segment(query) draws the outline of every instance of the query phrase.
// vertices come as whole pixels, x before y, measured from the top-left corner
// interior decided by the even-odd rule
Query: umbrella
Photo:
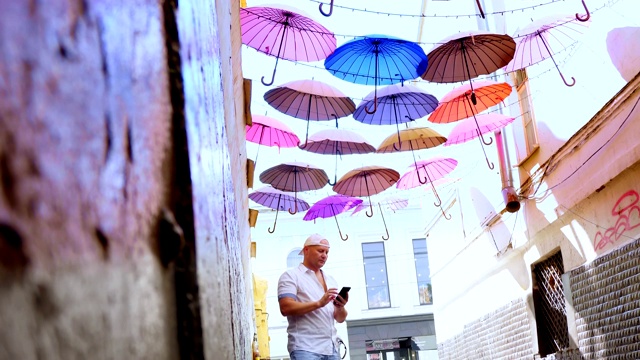
[[[454,89],[443,97],[440,104],[429,117],[428,120],[434,123],[448,123],[453,122],[467,118],[473,117],[478,130],[482,135],[482,132],[476,118],[476,114],[498,104],[508,97],[512,90],[511,86],[507,82],[500,83],[489,80],[477,81],[475,90],[477,102],[474,105],[469,98],[472,90],[470,84],[465,84]],[[493,138],[486,141],[481,134],[480,138],[485,145],[491,145]],[[487,161],[490,169],[493,169],[493,164]]]
[[[271,106],[277,110],[287,115],[300,119],[307,119],[307,132],[305,142],[305,147],[308,140],[309,124],[310,120],[317,121],[323,121],[336,119],[347,116],[353,113],[355,109],[355,103],[348,97],[339,90],[334,87],[319,81],[313,80],[298,80],[281,85],[264,93],[264,100]]]
[[[481,134],[489,133],[503,128],[507,125],[514,121],[515,118],[496,113],[490,113],[488,114],[482,114],[478,115],[474,118],[468,118],[457,123],[455,127],[451,131],[447,140],[442,146],[447,146],[463,143],[476,138],[480,138]],[[482,141],[481,142],[481,146],[486,160],[489,162]]]
[[[420,161],[409,166],[412,169],[401,176],[396,185],[397,189],[410,189],[419,186],[428,182],[431,183],[432,189],[437,199],[434,205],[440,208],[446,219],[446,215],[441,207],[442,202],[435,188],[434,181],[442,178],[454,170],[458,162],[454,159],[437,156],[430,159]],[[422,173],[426,178],[426,182],[421,180]]]
[[[295,134],[288,126],[277,120],[266,116],[252,115],[252,125],[246,125],[246,140],[258,144],[258,145],[275,146],[287,148],[297,146],[300,142],[298,137]],[[256,155],[255,162],[257,162],[259,147]]]
[[[407,199],[395,197],[388,197],[384,199],[384,201],[387,205],[388,208],[395,212],[397,210],[403,209],[407,207],[409,203],[409,200]]]
[[[504,69],[505,72],[510,72],[522,69],[546,59],[551,58],[563,81],[568,86],[573,86],[576,79],[572,77],[572,83],[568,83],[558,66],[553,55],[565,49],[576,41],[575,38],[583,33],[590,24],[589,20],[590,16],[587,9],[587,16],[583,21],[576,13],[576,18],[569,16],[558,16],[546,17],[531,23],[518,31],[514,37],[517,38],[517,46],[514,58]]]
[[[303,150],[319,154],[328,154],[336,156],[335,173],[334,183],[329,182],[329,185],[335,185],[337,178],[337,170],[338,156],[353,154],[362,154],[374,152],[376,149],[371,145],[360,135],[352,131],[337,129],[328,129],[316,133],[309,137],[307,144]]]
[[[396,142],[396,135],[389,135],[381,144],[376,151],[378,153],[388,153],[396,151],[411,151],[415,165],[416,162],[415,150],[418,150],[432,148],[442,144],[448,139],[436,131],[427,127],[422,127],[418,128],[411,128],[402,130],[398,135],[398,142]],[[395,146],[399,143],[399,147]]]
[[[268,228],[268,232],[272,233],[275,231],[278,214],[280,210],[286,210],[291,211],[297,208],[299,210],[304,211],[309,209],[309,204],[305,201],[269,186],[266,186],[255,191],[248,195],[249,199],[250,199],[257,203],[272,209],[276,209],[276,214],[273,226],[273,229]]]
[[[323,218],[334,217],[360,204],[364,200],[353,197],[350,197],[338,194],[336,195],[332,195],[322,199],[315,203],[307,212],[303,218],[303,220],[308,221],[313,220],[319,217]],[[341,239],[345,241],[348,239],[348,234],[343,237],[336,217],[335,219]]]
[[[296,61],[316,61],[324,59],[336,49],[336,40],[334,35],[326,28],[310,18],[301,14],[299,10],[291,8],[255,7],[240,8],[240,19],[242,42],[255,49],[268,55],[275,56],[276,60],[271,81],[267,83],[262,76],[262,83],[266,86],[272,85],[274,80],[279,58]]]
[[[401,39],[384,35],[367,35],[369,36],[355,38],[335,49],[335,51],[324,60],[324,67],[335,76],[347,81],[358,84],[375,85],[373,104],[373,109],[364,109],[367,113],[371,114],[377,111],[377,86],[395,84],[419,77],[427,67],[427,57],[422,49],[418,44]]]
[[[421,76],[425,80],[438,83],[454,83],[473,79],[481,75],[491,74],[509,63],[513,58],[516,46],[515,42],[509,35],[472,31],[457,34],[444,40],[428,54],[429,64],[426,70]],[[476,105],[476,97],[472,82],[470,80],[471,98],[472,103]]]
[[[393,201],[393,203],[390,202],[386,205],[395,212],[394,208],[395,209],[399,209],[408,206],[408,200],[396,199],[387,198],[387,201]],[[358,213],[364,209],[372,206],[371,202],[362,202],[354,208],[350,216],[352,216]],[[386,225],[386,221],[384,217],[382,209],[381,202],[378,202],[378,204],[382,220],[383,220],[383,225],[385,226],[386,236],[382,236],[382,240],[389,240],[389,234],[388,229]],[[406,200],[406,206],[405,202]]]
[[[466,142],[479,137],[478,128],[482,134],[490,133],[503,128],[514,121],[515,118],[496,113],[491,113],[487,114],[481,114],[476,116],[478,127],[471,117],[458,122],[454,128],[451,131],[447,140],[442,146],[449,146]]]
[[[317,168],[305,163],[298,162],[294,163],[287,163],[278,165],[270,168],[261,173],[259,177],[260,181],[264,183],[269,184],[278,190],[294,192],[294,198],[297,199],[297,192],[302,191],[316,190],[325,186],[328,182],[328,178],[324,170]],[[294,203],[295,208],[293,212],[289,211],[290,214],[294,214],[298,211],[297,202]]]
[[[342,176],[332,188],[337,193],[349,196],[368,196],[371,203],[370,196],[386,190],[399,180],[399,173],[393,169],[377,166],[367,166],[354,169]],[[373,217],[373,209],[371,204],[369,204],[371,213],[365,213],[369,217]]]
[[[379,94],[372,92],[358,105],[353,115],[354,119],[365,124],[378,125],[389,125],[396,124],[397,131],[399,136],[399,124],[409,122],[423,117],[434,111],[439,104],[437,98],[415,86],[400,84],[395,84],[381,88]],[[370,114],[367,109],[375,105],[377,95],[377,112]]]

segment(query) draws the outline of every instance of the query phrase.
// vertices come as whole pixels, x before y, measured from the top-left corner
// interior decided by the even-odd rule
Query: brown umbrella
[[[298,210],[297,193],[303,191],[315,190],[320,189],[328,183],[328,177],[325,171],[305,163],[296,162],[294,163],[287,163],[278,165],[270,168],[261,173],[259,178],[261,182],[268,184],[279,190],[285,191],[294,192],[295,209],[292,213],[290,208],[289,214],[295,214]]]
[[[394,185],[401,176],[398,172],[389,168],[377,166],[367,166],[351,170],[341,177],[333,187],[334,191],[340,194],[359,197],[368,196],[371,213],[367,212],[366,214],[369,218],[373,216],[373,208],[371,204],[370,196],[381,192]]]
[[[456,34],[444,40],[427,55],[429,60],[427,70],[420,76],[425,80],[438,83],[454,83],[474,79],[481,75],[490,74],[505,66],[513,59],[516,47],[515,42],[511,36],[504,34],[497,34],[475,31]],[[476,105],[476,97],[472,82],[470,82],[472,103]]]

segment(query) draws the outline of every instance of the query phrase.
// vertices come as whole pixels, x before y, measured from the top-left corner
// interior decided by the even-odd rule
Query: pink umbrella
[[[515,118],[496,113],[478,115],[474,118],[470,118],[460,121],[451,131],[447,140],[442,146],[448,146],[463,143],[476,138],[480,139],[480,134],[487,134],[503,128],[507,125],[514,121]],[[487,163],[489,163],[483,144],[481,140],[481,146]]]
[[[332,188],[337,193],[349,196],[365,196],[369,197],[371,215],[367,211],[366,216],[373,217],[373,209],[371,203],[370,196],[382,192],[397,182],[399,178],[399,173],[393,169],[377,166],[367,166],[354,169],[342,176]]]
[[[319,154],[336,155],[335,171],[336,175],[333,183],[329,182],[329,185],[335,185],[337,178],[337,170],[338,156],[353,154],[362,154],[374,152],[376,149],[371,145],[360,135],[352,131],[337,129],[328,129],[316,133],[309,137],[307,144],[303,150]]]
[[[355,110],[355,103],[338,89],[322,82],[314,80],[298,80],[281,85],[264,93],[264,99],[268,104],[284,114],[307,121],[307,132],[305,142],[305,147],[308,139],[309,125],[310,120],[317,121],[336,120],[336,128],[337,126],[337,119],[352,114]]]
[[[252,125],[246,125],[246,140],[261,145],[265,145],[270,147],[274,146],[286,148],[297,146],[300,142],[299,139],[289,127],[283,123],[275,119],[266,116],[256,115],[252,115]],[[256,155],[255,162],[257,162],[259,147]]]
[[[481,128],[476,119],[477,114],[493,106],[498,104],[508,97],[512,90],[511,86],[507,82],[501,83],[489,80],[475,82],[475,90],[472,90],[470,84],[463,85],[456,88],[444,96],[440,104],[433,113],[429,116],[428,120],[435,123],[448,123],[453,122],[467,118],[473,117],[478,130]],[[480,138],[485,145],[490,145],[493,141],[492,137],[487,142],[481,134]],[[471,102],[470,97],[472,91],[475,91],[476,99],[477,100],[475,104]],[[489,168],[493,169],[494,165],[487,160]]]
[[[514,36],[517,40],[517,44],[515,54],[513,59],[504,69],[505,72],[510,72],[522,69],[542,61],[548,58],[551,58],[563,81],[568,86],[574,86],[575,80],[572,76],[572,83],[568,83],[558,66],[553,56],[566,48],[576,42],[576,38],[584,32],[590,24],[589,20],[590,16],[587,11],[587,18],[581,19],[576,13],[576,17],[568,16],[552,16],[543,18],[531,23],[523,28],[518,30]]]
[[[441,207],[442,202],[437,192],[433,183],[435,181],[442,178],[454,170],[458,162],[454,159],[437,156],[430,159],[419,161],[409,166],[410,170],[403,175],[398,181],[396,185],[397,189],[411,189],[427,183],[427,182],[431,183],[432,189],[438,201],[434,205],[441,208],[446,219],[446,215]],[[422,181],[423,173],[426,178],[426,181]]]
[[[386,233],[386,237],[382,236],[382,240],[388,240],[390,236],[387,228],[385,219],[383,214],[382,205],[384,202],[387,207],[393,211],[404,208],[408,205],[408,200],[392,197],[387,197],[382,202],[378,202],[379,211],[384,224]],[[358,213],[364,209],[368,207],[372,206],[370,202],[362,202],[354,208],[350,216],[352,216]]]
[[[262,83],[266,86],[273,85],[278,61],[281,58],[296,61],[316,61],[324,59],[336,49],[336,40],[334,35],[326,28],[294,8],[285,8],[279,4],[279,8],[267,7],[249,7],[240,9],[240,23],[243,43],[263,53],[277,57],[271,81],[267,84],[262,76]]]
[[[279,190],[294,192],[295,199],[297,199],[297,192],[301,191],[316,190],[325,186],[328,182],[328,178],[324,170],[315,167],[305,163],[296,162],[294,163],[287,163],[278,165],[270,168],[261,173],[259,178],[261,182],[268,184]],[[294,213],[289,210],[289,213],[294,214],[298,211],[297,203],[296,201]]]
[[[270,227],[267,232],[272,233],[275,231],[278,214],[280,210],[287,210],[290,212],[296,208],[301,211],[309,210],[309,204],[303,200],[269,186],[266,186],[255,191],[248,195],[249,199],[259,204],[276,210],[276,214],[272,230]]]
[[[322,199],[313,205],[307,212],[303,218],[303,220],[308,221],[313,220],[319,217],[322,218],[334,217],[342,240],[345,241],[348,239],[348,235],[342,236],[336,216],[362,203],[363,199],[336,194],[338,195],[332,195]]]

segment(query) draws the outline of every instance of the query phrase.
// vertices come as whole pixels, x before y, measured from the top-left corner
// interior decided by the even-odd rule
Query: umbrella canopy
[[[454,83],[473,79],[481,75],[491,74],[509,63],[513,58],[516,46],[515,42],[511,36],[503,34],[496,34],[478,31],[471,31],[456,34],[443,40],[432,50],[428,54],[429,63],[427,69],[421,76],[425,80],[438,83]]]
[[[463,143],[471,140],[480,136],[478,129],[483,134],[489,133],[503,128],[514,121],[515,118],[496,113],[491,113],[487,114],[476,115],[477,125],[473,118],[468,118],[458,122],[454,128],[451,131],[448,138],[442,146],[448,146]]]
[[[324,198],[315,203],[307,212],[303,218],[303,220],[308,221],[313,220],[319,217],[322,218],[334,217],[362,203],[363,199],[336,194],[338,195],[332,195]],[[341,239],[346,241],[349,236],[345,234],[345,237],[343,237],[336,217],[336,224],[340,233]]]
[[[279,190],[294,192],[294,196],[297,200],[297,193],[303,191],[316,190],[325,186],[329,180],[324,170],[315,167],[305,163],[297,162],[295,163],[288,163],[277,165],[266,170],[260,174],[259,178],[261,182],[268,184]],[[298,211],[297,207],[294,212],[288,211],[293,214]]]
[[[439,103],[436,97],[415,86],[407,84],[395,84],[380,88],[377,94],[378,110],[373,114],[366,113],[365,109],[373,107],[374,96],[374,92],[369,93],[358,106],[353,115],[354,119],[365,124],[376,125],[390,125],[409,122],[423,117],[434,111]]]
[[[246,140],[258,144],[258,148],[255,159],[255,163],[257,164],[258,154],[259,156],[260,145],[273,146],[288,148],[296,146],[300,143],[299,139],[289,127],[283,123],[275,119],[266,116],[252,115],[252,125],[246,125]]]
[[[511,85],[505,82],[501,83],[489,80],[475,82],[475,91],[477,100],[477,104],[472,104],[469,100],[471,89],[470,84],[465,84],[455,88],[443,97],[440,104],[427,119],[434,123],[448,123],[471,117],[501,102],[508,97],[512,90]]]
[[[447,138],[431,128],[425,127],[420,127],[418,128],[410,128],[401,130],[398,135],[394,134],[389,135],[378,147],[376,151],[378,153],[388,153],[400,151],[410,151],[430,148],[438,146],[446,142]]]
[[[390,209],[395,212],[397,210],[403,209],[407,207],[409,203],[409,200],[404,198],[394,197],[388,197],[384,199],[383,203],[385,203],[389,209]]]
[[[409,166],[411,170],[402,175],[402,177],[397,182],[396,187],[400,189],[411,189],[427,183],[430,183],[437,200],[434,204],[437,208],[438,206],[446,219],[451,219],[444,212],[441,206],[442,202],[435,188],[434,182],[442,178],[454,170],[458,162],[454,159],[437,156],[430,159],[420,161]],[[426,182],[421,180],[422,177],[426,178]]]
[[[567,86],[574,86],[575,80],[572,76],[572,83],[568,83],[561,72],[553,56],[576,42],[576,39],[586,31],[590,24],[588,18],[584,20],[569,16],[549,16],[531,23],[523,28],[516,31],[514,37],[517,41],[515,54],[513,60],[504,68],[505,72],[510,72],[522,69],[537,63],[551,57],[556,68]]]
[[[428,182],[432,182],[444,177],[455,169],[458,163],[456,159],[437,156],[426,160],[422,160],[409,166],[410,170],[403,174],[398,181],[396,185],[397,189],[411,189],[422,185],[426,183],[418,181],[420,177],[426,177]]]
[[[399,173],[393,169],[377,166],[367,166],[351,170],[341,177],[333,187],[334,191],[340,194],[351,196],[368,196],[371,203],[370,197],[383,191],[392,186],[399,180]],[[373,216],[372,206],[370,204],[371,214],[367,213],[369,217]]]
[[[361,154],[370,153],[375,151],[375,147],[366,142],[364,138],[355,132],[341,129],[328,129],[316,133],[310,136],[308,140],[307,145],[302,148],[303,150],[319,154],[335,155],[336,159],[335,164],[335,178],[333,183],[329,182],[330,185],[335,185],[337,178],[337,172],[338,156],[354,154]]]
[[[336,77],[353,83],[375,86],[374,94],[373,109],[367,109],[368,114],[377,110],[377,86],[394,84],[417,78],[427,69],[427,57],[422,49],[418,44],[401,39],[382,35],[368,35],[368,36],[356,38],[340,46],[330,55],[324,61],[325,68]]]
[[[300,119],[307,120],[307,134],[305,144],[308,139],[309,121],[323,121],[336,119],[350,115],[355,111],[355,103],[338,89],[325,83],[314,80],[298,80],[281,85],[264,93],[264,100],[271,106],[282,113]]]
[[[334,35],[326,28],[302,13],[297,9],[280,7],[276,8],[272,7],[249,7],[240,9],[240,22],[242,39],[243,43],[265,54],[276,57],[276,62],[273,72],[273,76],[268,84],[262,77],[263,84],[267,86],[273,84],[278,61],[280,58],[297,61],[314,61],[323,60],[336,49],[336,40]]]
[[[268,227],[268,232],[273,233],[276,227],[277,217],[280,210],[286,210],[290,212],[294,211],[296,208],[301,211],[309,210],[309,204],[303,200],[269,186],[265,186],[255,191],[248,195],[249,199],[259,204],[267,207],[276,210],[276,214],[274,222],[273,229]]]

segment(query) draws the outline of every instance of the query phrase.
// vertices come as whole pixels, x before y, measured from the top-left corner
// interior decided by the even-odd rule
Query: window
[[[531,98],[527,74],[525,70],[521,69],[512,74],[512,78],[514,82],[518,98],[519,110],[521,117],[521,123],[514,122],[514,128],[516,141],[515,142],[518,159],[519,164],[523,162],[527,159],[538,149],[539,145],[537,131]],[[514,109],[512,112],[518,111],[518,109]]]
[[[539,353],[541,357],[556,353],[569,348],[568,328],[565,303],[565,299],[562,280],[561,276],[564,272],[562,255],[559,251],[547,259],[534,265],[532,271],[534,308],[537,328]]]
[[[369,309],[390,307],[390,300],[387,277],[386,260],[383,242],[377,242],[375,243],[363,243],[362,246],[364,265],[368,304]]]
[[[292,252],[291,251],[287,257],[287,268],[291,268],[296,267],[303,261],[303,255],[299,255],[299,253],[301,249],[299,247],[298,249],[294,249]]]
[[[422,238],[420,239],[413,239],[413,244],[414,260],[416,272],[419,300],[421,305],[433,304],[432,289],[430,276],[429,263],[427,249],[426,238]]]

